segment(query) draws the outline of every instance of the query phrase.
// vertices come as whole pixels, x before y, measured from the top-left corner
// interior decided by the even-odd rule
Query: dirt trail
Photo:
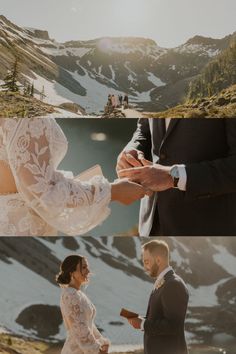
[[[142,118],[143,116],[144,115],[140,112],[133,109],[128,108],[126,109],[122,109],[121,111],[125,116],[127,118]]]

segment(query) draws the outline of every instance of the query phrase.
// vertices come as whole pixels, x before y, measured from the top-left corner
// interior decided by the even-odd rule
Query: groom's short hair
[[[165,241],[161,240],[152,240],[142,245],[142,249],[144,250],[148,250],[150,254],[154,255],[158,255],[164,258],[170,259],[169,258],[169,247],[167,243]]]

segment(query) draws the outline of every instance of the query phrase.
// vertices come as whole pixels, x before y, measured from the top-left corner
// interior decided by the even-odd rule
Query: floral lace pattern
[[[110,211],[108,207],[110,200],[110,185],[106,179],[100,176],[96,176],[87,182],[81,182],[73,177],[72,172],[70,177],[62,171],[56,170],[59,164],[66,154],[67,148],[67,141],[61,129],[54,119],[48,118],[14,119],[6,118],[8,119],[1,119],[0,126],[0,158],[10,165],[11,171],[14,177],[18,192],[25,207],[25,213],[33,218],[37,217],[39,224],[38,231],[40,236],[47,234],[49,228],[60,231],[70,235],[79,235],[87,232],[99,224],[109,215]],[[7,206],[7,216],[5,212],[4,229],[0,229],[0,233],[4,235],[15,230],[15,236],[17,233],[18,225],[13,225],[8,216],[11,212],[11,208],[8,201]],[[6,206],[3,196],[0,196],[0,209]],[[35,231],[35,226],[33,233],[29,229],[27,235],[34,235]],[[9,224],[9,230],[6,230],[6,224]],[[45,226],[45,233],[42,227],[43,223]]]
[[[94,320],[96,314],[96,310],[94,306],[88,298],[82,291],[78,291],[72,288],[65,288],[62,290],[61,301],[61,308],[62,314],[67,331],[68,335],[61,354],[98,354],[101,346],[105,344],[110,344],[109,340],[103,337],[95,325]]]

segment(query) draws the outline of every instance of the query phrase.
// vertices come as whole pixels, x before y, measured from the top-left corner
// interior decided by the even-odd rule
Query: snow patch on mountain
[[[137,75],[134,71],[133,72],[129,66],[131,63],[128,61],[127,60],[124,64],[124,66],[128,71],[130,73],[135,77],[137,77]]]
[[[166,86],[166,82],[165,84],[160,78],[156,77],[153,73],[149,72],[147,72],[148,76],[148,80],[156,86],[154,87],[159,87]]]
[[[211,58],[215,57],[216,56],[220,53],[220,50],[209,45],[208,46],[199,44],[190,44],[186,43],[186,44],[180,46],[174,49],[175,52],[182,54],[184,53],[193,54],[205,55]]]
[[[45,54],[53,56],[65,56],[70,55],[68,56],[73,56],[81,58],[86,54],[92,50],[89,48],[82,47],[78,48],[74,48],[63,46],[59,44],[57,46],[53,47],[41,47],[41,49]]]
[[[128,76],[128,80],[132,83],[136,81],[136,77],[135,79],[132,75],[133,74],[129,74]]]
[[[215,245],[215,248],[218,252],[215,254],[213,256],[214,261],[221,266],[224,264],[224,269],[230,274],[235,277],[236,277],[236,257],[229,253],[229,252],[226,248],[221,245]]]
[[[196,288],[191,286],[192,285],[188,285],[188,287],[190,294],[190,300],[189,302],[190,306],[195,307],[211,307],[219,305],[218,299],[216,293],[218,287],[225,283],[227,279],[223,279],[218,282],[214,284],[206,286],[200,286]]]
[[[109,64],[109,67],[111,71],[113,83],[114,81],[115,83],[115,79],[116,75],[114,70],[111,64]]]

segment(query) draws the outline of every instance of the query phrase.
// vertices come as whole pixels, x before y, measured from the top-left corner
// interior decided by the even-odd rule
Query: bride
[[[77,181],[70,172],[56,170],[67,152],[67,139],[59,126],[53,118],[1,118],[0,123],[0,236],[56,236],[58,230],[69,235],[78,235],[86,233],[106,219],[110,212],[109,205],[110,201],[118,201],[124,204],[129,204],[146,195],[143,187],[135,183],[120,179],[110,184],[103,176],[96,176],[86,182]]]
[[[94,322],[96,311],[95,307],[84,293],[80,289],[81,285],[88,282],[88,278],[90,273],[87,259],[79,255],[70,255],[62,262],[59,273],[56,278],[57,283],[62,287],[62,291],[60,305],[63,318],[67,332],[67,338],[62,350],[61,354],[99,354],[97,353],[103,354],[108,353],[110,343],[108,339],[104,338],[98,330]]]

